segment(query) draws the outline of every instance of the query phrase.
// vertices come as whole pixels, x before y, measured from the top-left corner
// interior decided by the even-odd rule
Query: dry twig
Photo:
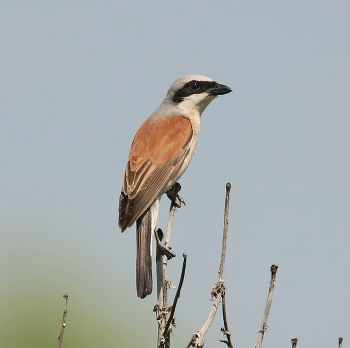
[[[298,338],[294,337],[293,336],[291,340],[292,346],[292,348],[296,348],[298,342]]]
[[[257,348],[261,348],[265,332],[267,331],[268,327],[268,318],[272,302],[275,284],[277,269],[278,271],[278,266],[276,265],[272,265],[270,269],[271,273],[270,285],[269,288],[268,295],[261,327],[260,327],[258,339],[257,344],[253,347]]]
[[[174,326],[174,316],[177,303],[178,299],[179,299],[184,279],[186,267],[187,258],[187,254],[185,252],[183,255],[183,263],[181,275],[177,291],[174,300],[173,304],[171,308],[171,312],[167,321],[164,331],[163,335],[166,339],[170,331],[170,325],[173,324]]]
[[[224,281],[224,269],[226,254],[226,250],[228,231],[228,227],[229,205],[229,200],[230,196],[231,184],[227,182],[226,189],[225,205],[224,220],[224,228],[223,233],[222,250],[221,259],[219,271],[219,276],[222,281]],[[229,348],[233,348],[231,340],[231,334],[228,327],[226,311],[226,291],[224,291],[222,295],[222,310],[224,327],[220,329],[226,336],[226,340],[219,340],[226,344]]]
[[[222,306],[223,320],[224,326],[221,330],[226,336],[226,340],[220,340],[220,342],[222,342],[226,344],[229,348],[233,348],[233,346],[231,340],[231,334],[228,327],[226,312],[226,292],[224,292],[222,296]]]
[[[231,184],[227,182],[226,187],[225,207],[224,220],[223,236],[221,258],[219,270],[219,281],[215,285],[211,293],[211,298],[214,302],[210,313],[206,321],[201,329],[195,333],[193,335],[190,341],[187,346],[187,348],[192,347],[198,348],[203,347],[204,343],[203,344],[204,337],[212,322],[215,316],[220,302],[222,298],[224,298],[226,289],[224,281],[224,272],[226,253],[228,226],[229,200],[230,196]],[[223,311],[225,331],[221,330],[226,334],[227,340],[228,341],[224,341],[229,347],[233,347],[230,338],[230,331],[229,333],[226,317],[226,305]]]
[[[65,330],[66,325],[67,309],[68,295],[66,292],[64,295],[63,293],[63,298],[65,298],[65,308],[63,312],[62,322],[61,326],[61,330],[59,335],[57,339],[58,339],[58,348],[61,348],[62,343]]]

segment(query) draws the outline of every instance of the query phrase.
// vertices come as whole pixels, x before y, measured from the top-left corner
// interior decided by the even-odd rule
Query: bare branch
[[[223,318],[224,328],[221,328],[221,330],[226,336],[227,340],[220,340],[220,342],[222,342],[226,344],[229,348],[233,348],[233,346],[231,340],[231,334],[228,327],[226,312],[226,292],[224,292],[222,296],[222,308]]]
[[[224,283],[222,281],[218,281],[212,291],[212,297],[214,293],[216,295],[212,308],[206,321],[201,329],[195,333],[193,335],[190,342],[188,343],[187,348],[191,347],[195,347],[198,348],[203,347],[203,341],[204,337],[212,322],[215,316],[221,299],[222,293],[225,289]]]
[[[225,207],[224,214],[224,224],[223,231],[222,250],[220,263],[219,272],[219,280],[223,280],[224,278],[224,271],[226,255],[227,240],[228,230],[228,226],[229,206],[230,192],[231,188],[231,184],[227,182],[226,187]]]
[[[170,251],[170,247],[169,245],[172,233],[172,228],[177,205],[172,200],[170,207],[167,229],[164,244],[162,244],[159,235],[161,231],[160,229],[156,232],[157,246],[156,258],[157,280],[157,304],[154,309],[158,323],[158,340],[157,347],[168,348],[170,347],[170,335],[165,336],[164,334],[169,315],[168,296],[168,288],[176,288],[167,276],[167,263],[170,258],[176,255]]]
[[[343,341],[343,337],[339,337],[338,342],[338,348],[341,348],[342,346]]]
[[[63,294],[63,298],[65,298],[65,308],[63,312],[62,322],[61,326],[61,330],[59,335],[57,339],[58,339],[58,348],[61,348],[62,343],[65,330],[66,325],[67,309],[68,294],[64,293],[66,294]]]
[[[225,208],[224,215],[224,224],[223,233],[222,250],[221,259],[219,271],[219,278],[224,282],[224,270],[226,254],[227,239],[228,233],[228,224],[229,208],[229,204],[231,185],[230,183],[227,183],[226,186]],[[226,340],[219,340],[226,344],[229,348],[233,348],[231,340],[231,334],[228,327],[226,311],[226,291],[224,291],[222,295],[222,309],[224,328],[220,329],[226,336]]]
[[[292,348],[296,348],[298,342],[298,338],[294,337],[293,336],[291,340],[292,346]]]
[[[216,314],[219,305],[222,298],[224,298],[226,289],[224,281],[224,272],[226,253],[228,226],[229,203],[231,184],[227,182],[226,186],[225,209],[222,248],[220,264],[219,271],[219,281],[215,285],[211,293],[211,300],[215,300],[214,301],[212,308],[206,321],[201,329],[195,333],[193,335],[190,341],[187,346],[187,348],[192,347],[200,348],[204,345],[203,341],[204,337],[212,322]],[[225,330],[227,333],[228,340],[232,346],[230,339],[230,335],[227,324],[227,320],[226,319]],[[225,319],[226,317],[226,307],[225,309]]]
[[[267,300],[266,304],[262,323],[259,332],[258,340],[256,345],[253,347],[257,348],[261,348],[264,335],[268,328],[268,323],[267,323],[270,310],[272,302],[275,284],[276,274],[278,269],[278,265],[272,265],[270,269],[271,273],[270,285],[269,288]]]
[[[167,260],[169,260],[174,257],[176,257],[176,254],[172,252],[170,247],[166,247],[165,244],[162,244],[162,240],[164,236],[164,235],[163,231],[159,228],[158,229],[155,233],[155,235],[157,243],[157,250],[161,252],[161,255],[165,255],[167,258]]]

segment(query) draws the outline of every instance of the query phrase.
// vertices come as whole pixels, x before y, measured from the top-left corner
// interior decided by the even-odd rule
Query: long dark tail
[[[152,206],[136,221],[137,245],[136,275],[137,297],[143,298],[152,293],[152,271],[151,248],[151,240],[153,232],[154,227],[152,221]]]

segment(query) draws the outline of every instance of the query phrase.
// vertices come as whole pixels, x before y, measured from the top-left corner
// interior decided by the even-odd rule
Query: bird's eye
[[[197,90],[200,88],[200,84],[196,81],[195,81],[193,82],[192,82],[190,86],[192,90],[196,91]]]

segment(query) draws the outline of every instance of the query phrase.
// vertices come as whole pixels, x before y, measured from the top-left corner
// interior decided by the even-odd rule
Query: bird
[[[160,198],[165,192],[172,188],[187,168],[194,153],[200,130],[200,116],[213,99],[219,95],[223,95],[232,92],[231,88],[219,83],[208,77],[200,75],[187,75],[179,78],[172,84],[159,108],[145,120],[137,132],[132,143],[125,171],[119,202],[119,226],[122,233],[136,222],[137,242],[136,271],[136,288],[138,297],[143,298],[152,293],[152,277],[151,238],[155,230],[158,214]]]

